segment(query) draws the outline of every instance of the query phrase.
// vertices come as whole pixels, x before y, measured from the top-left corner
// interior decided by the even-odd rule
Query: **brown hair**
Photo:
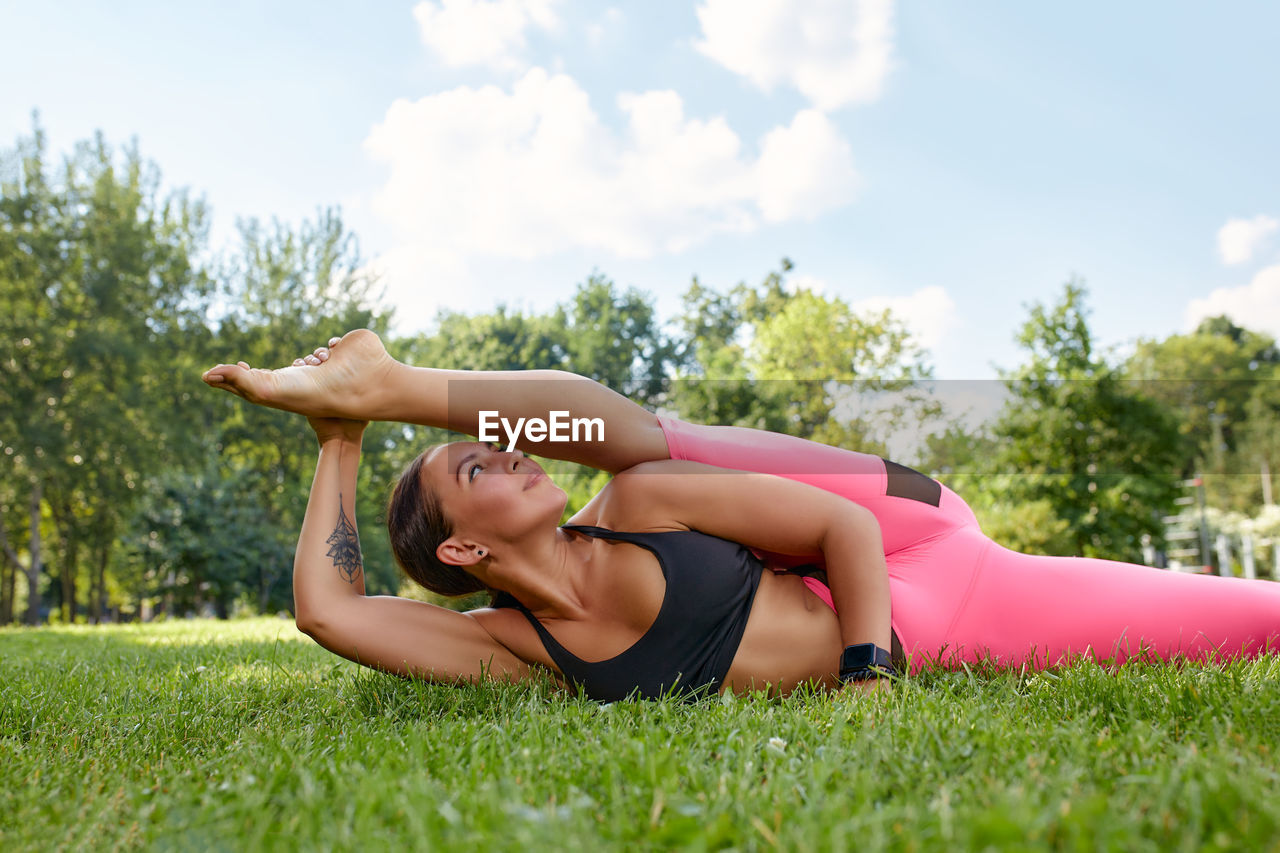
[[[445,515],[438,496],[422,483],[422,467],[433,446],[417,456],[402,473],[389,499],[386,518],[392,550],[397,562],[408,577],[427,589],[445,596],[459,596],[486,590],[486,586],[462,567],[443,563],[436,555],[437,547],[454,533],[454,526]]]

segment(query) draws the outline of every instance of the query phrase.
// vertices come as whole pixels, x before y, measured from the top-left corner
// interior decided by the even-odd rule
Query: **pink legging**
[[[1044,667],[1081,654],[1118,661],[1145,652],[1162,657],[1250,656],[1280,648],[1280,583],[1181,573],[1102,559],[1024,555],[1004,548],[983,535],[971,509],[953,491],[930,479],[872,455],[835,448],[791,436],[745,428],[696,425],[660,416],[671,457],[727,468],[774,474],[823,488],[868,508],[880,523],[891,586],[892,624],[916,671],[930,661],[949,662],[987,660]],[[804,580],[834,610],[828,589],[814,578]],[[768,563],[782,565],[799,561],[762,553]]]

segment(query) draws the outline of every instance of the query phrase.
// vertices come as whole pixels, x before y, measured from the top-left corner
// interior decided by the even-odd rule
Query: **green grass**
[[[886,697],[829,695],[725,697],[695,703],[595,703],[557,694],[544,683],[454,688],[397,680],[338,661],[278,619],[239,622],[0,631],[0,848],[272,848],[487,847],[580,850],[650,848],[785,850],[1043,849],[1122,850],[1280,849],[1280,657],[1216,667],[1128,665],[1112,670],[1085,663],[1047,673],[940,671],[923,674]]]

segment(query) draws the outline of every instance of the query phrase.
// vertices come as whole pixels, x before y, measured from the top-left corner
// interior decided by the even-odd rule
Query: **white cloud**
[[[1267,236],[1280,227],[1280,221],[1264,215],[1259,215],[1250,220],[1235,218],[1230,220],[1219,229],[1217,237],[1219,254],[1225,264],[1236,264],[1248,261]]]
[[[789,126],[770,130],[764,138],[761,155],[756,165],[759,207],[766,220],[774,222],[798,218],[812,219],[815,215],[838,205],[852,196],[856,183],[856,174],[852,167],[852,153],[848,144],[828,118],[817,110],[801,110]]]
[[[620,34],[621,27],[624,21],[624,15],[621,10],[615,7],[608,8],[601,18],[585,25],[585,32],[589,45],[594,49],[599,50],[612,35]]]
[[[850,200],[856,178],[849,149],[824,115],[802,110],[789,125],[768,131],[754,160],[724,118],[687,118],[680,95],[669,90],[620,95],[616,101],[627,122],[620,132],[603,125],[586,93],[572,78],[534,68],[510,89],[461,87],[412,101],[397,100],[365,139],[366,152],[389,167],[388,180],[372,199],[372,210],[389,223],[400,242],[416,247],[403,258],[450,252],[458,261],[481,255],[531,259],[581,247],[633,259],[682,250],[718,233],[751,231],[765,222],[812,217]]]
[[[460,308],[466,303],[459,300],[464,294],[459,287],[469,279],[469,270],[464,259],[456,253],[433,246],[404,242],[374,258],[356,272],[362,276],[375,276],[385,295],[384,303],[395,307],[394,321],[396,333],[407,334],[425,329],[438,309],[444,307]]]
[[[768,92],[780,84],[788,84],[802,93],[820,110],[829,111],[849,104],[877,100],[892,66],[893,0],[708,0],[696,9],[703,36],[695,45],[700,52]]]
[[[903,322],[911,332],[916,343],[928,350],[936,350],[949,330],[959,325],[955,303],[943,287],[934,285],[925,287],[908,295],[899,297],[871,297],[851,302],[850,306],[855,313],[862,314],[890,310],[894,317]],[[790,294],[806,291],[822,295],[834,295],[834,290],[825,279],[806,274],[794,274],[785,279],[784,287]]]
[[[906,296],[896,297],[872,297],[852,303],[853,309],[858,312],[878,312],[887,308],[910,329],[918,344],[927,350],[936,351],[948,331],[958,325],[955,303],[943,287],[934,285],[925,287]]]
[[[1184,324],[1188,330],[1194,329],[1202,319],[1225,314],[1240,326],[1280,336],[1280,264],[1261,269],[1248,284],[1232,288],[1219,288],[1210,293],[1207,298],[1192,300],[1184,313]]]
[[[424,0],[413,8],[423,43],[434,50],[445,64],[451,67],[482,65],[505,71],[521,70],[528,65],[520,57],[526,44],[525,33],[531,27],[547,30],[555,29],[560,24],[555,10],[562,0],[436,0]]]

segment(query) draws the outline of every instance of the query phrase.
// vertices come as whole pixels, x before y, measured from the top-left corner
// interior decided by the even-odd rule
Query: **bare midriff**
[[[741,642],[726,677],[724,689],[738,692],[767,689],[776,693],[788,693],[803,683],[812,681],[835,687],[841,648],[840,626],[835,612],[817,597],[798,575],[776,574],[767,568],[763,573]]]

